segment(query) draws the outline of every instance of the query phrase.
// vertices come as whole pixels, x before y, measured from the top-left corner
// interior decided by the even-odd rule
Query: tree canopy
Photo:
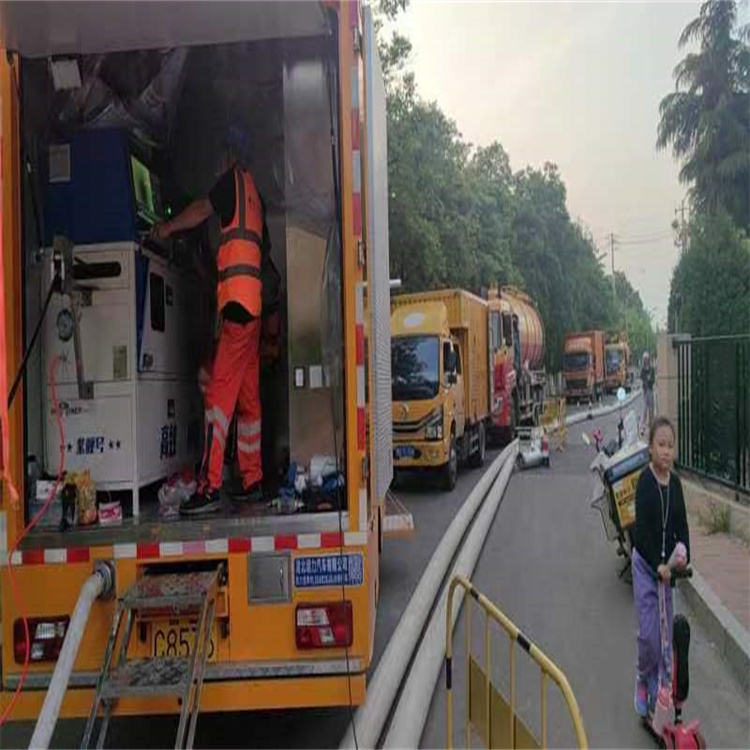
[[[389,229],[391,276],[401,278],[403,292],[458,286],[479,293],[490,286],[510,284],[524,289],[536,301],[547,333],[547,364],[552,370],[560,367],[564,334],[589,329],[638,332],[643,347],[650,343],[651,322],[638,296],[623,277],[628,294],[614,301],[610,282],[598,260],[596,246],[588,231],[572,220],[566,206],[566,188],[557,166],[548,162],[540,168],[529,167],[513,172],[509,155],[498,141],[477,148],[464,140],[455,123],[434,103],[420,97],[413,75],[408,70],[410,41],[396,32],[387,37],[383,26],[408,4],[408,0],[382,0],[377,8],[380,52],[386,78],[388,102]]]
[[[698,51],[688,53],[674,70],[676,89],[661,101],[657,147],[671,145],[674,156],[682,162],[681,179],[688,184],[693,214],[690,222],[680,228],[679,243],[685,248],[673,273],[669,304],[669,329],[673,332],[688,332],[697,337],[750,332],[750,247],[747,236],[750,225],[750,50],[747,43],[749,27],[737,28],[737,2],[710,0],[702,5],[698,16],[685,26],[678,43],[681,48],[697,42]]]
[[[688,332],[695,336],[711,336],[750,333],[750,242],[745,234],[734,225],[730,216],[725,213],[712,214],[697,214],[690,224],[690,243],[677,264],[672,279],[669,306],[669,327],[672,332]]]
[[[680,49],[692,44],[698,44],[698,51],[688,52],[674,70],[675,89],[661,100],[657,140],[657,148],[671,146],[674,156],[682,163],[680,179],[689,186],[694,208],[698,211],[712,213],[720,209],[727,210],[737,226],[750,228],[750,202],[747,197],[750,181],[750,149],[747,144],[750,128],[750,49],[747,44],[748,28],[737,29],[737,3],[733,0],[710,0],[701,6],[699,15],[685,27],[678,41]]]

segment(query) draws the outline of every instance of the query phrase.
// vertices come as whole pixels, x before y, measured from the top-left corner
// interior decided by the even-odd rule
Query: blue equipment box
[[[128,134],[118,129],[83,130],[60,142],[50,145],[47,180],[45,190],[45,240],[48,247],[56,234],[66,235],[75,245],[83,245],[137,240],[140,232],[145,231],[162,216],[161,190],[157,179],[142,162],[132,154]]]

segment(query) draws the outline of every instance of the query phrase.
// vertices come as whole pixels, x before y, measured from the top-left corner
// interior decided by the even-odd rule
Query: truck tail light
[[[31,641],[29,649],[29,662],[55,662],[59,656],[70,621],[70,617],[65,615],[42,618],[28,618],[29,637]],[[15,662],[20,665],[25,663],[27,643],[23,620],[18,618],[14,623],[13,633],[14,651]]]
[[[346,600],[331,603],[304,605],[299,605],[296,610],[296,643],[298,649],[310,649],[344,647],[351,646],[353,639],[353,617],[351,601]]]

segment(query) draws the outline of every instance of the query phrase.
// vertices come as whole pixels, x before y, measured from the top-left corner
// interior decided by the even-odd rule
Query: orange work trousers
[[[255,319],[245,325],[226,320],[222,321],[219,338],[211,375],[205,394],[205,432],[204,449],[200,477],[202,487],[213,490],[221,488],[225,447],[231,419],[236,407],[237,417],[236,433],[238,462],[243,484],[245,489],[262,480],[261,441],[261,407],[259,383],[261,320]]]

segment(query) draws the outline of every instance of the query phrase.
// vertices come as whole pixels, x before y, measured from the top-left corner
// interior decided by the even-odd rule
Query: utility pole
[[[611,259],[612,281],[612,285],[613,297],[616,304],[616,292],[615,277],[614,254],[615,238],[614,233],[610,233],[610,245]]]

